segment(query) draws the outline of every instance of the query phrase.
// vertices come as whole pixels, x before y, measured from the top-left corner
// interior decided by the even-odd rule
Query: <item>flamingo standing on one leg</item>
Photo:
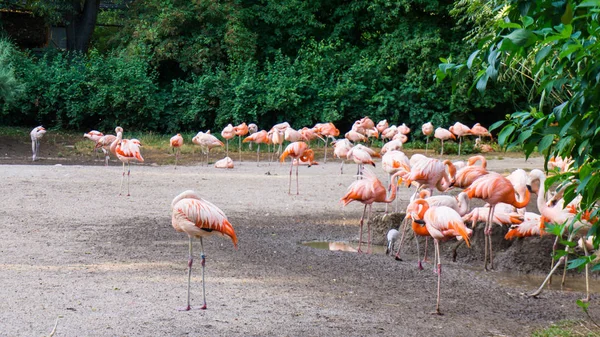
[[[441,151],[440,155],[443,155],[444,145],[444,140],[448,140],[451,139],[456,140],[456,137],[453,133],[446,129],[439,127],[435,130],[434,135],[434,137],[440,139],[441,141]]]
[[[206,309],[205,282],[204,272],[206,259],[203,247],[203,238],[215,234],[230,237],[236,249],[238,240],[233,227],[222,210],[210,202],[203,199],[194,191],[190,190],[183,192],[174,198],[171,204],[172,214],[172,225],[177,232],[185,232],[189,238],[188,282],[188,290],[187,303],[186,307],[179,309],[186,311],[191,310],[190,301],[190,294],[191,274],[193,261],[192,248],[192,237],[200,238],[201,248],[202,282],[203,292],[203,306],[199,309]]]
[[[183,137],[179,133],[174,136],[170,138],[170,146],[173,150],[175,153],[175,160],[176,158],[175,164],[175,168],[176,170],[178,160],[181,150],[182,144],[183,146],[184,141]]]
[[[108,164],[110,157],[109,153],[111,153],[111,152],[116,155],[113,148],[111,151],[111,146],[114,141],[115,141],[116,137],[115,135],[104,135],[96,142],[95,149],[101,148],[105,156],[105,166],[108,166]]]
[[[369,207],[369,211],[367,219],[368,233],[368,247],[367,252],[370,253],[371,247],[371,237],[370,220],[372,204],[375,202],[391,203],[396,197],[396,189],[392,188],[391,196],[387,197],[386,189],[374,173],[370,169],[365,168],[362,173],[363,179],[354,181],[348,188],[346,195],[340,199],[344,206],[353,201],[358,201],[364,204],[364,208],[360,223],[360,230],[358,252],[362,252],[361,247],[362,242],[363,224],[367,206]]]
[[[241,154],[242,141],[242,137],[246,136],[247,135],[249,131],[249,127],[247,126],[245,122],[244,122],[239,125],[234,127],[234,132],[238,138],[238,146],[239,160],[241,163],[242,159]]]
[[[318,129],[316,125],[315,128],[317,132],[318,133],[325,138],[325,145],[324,162],[326,163],[327,158],[327,154],[328,142],[329,137],[334,137],[332,138],[338,137],[340,133],[339,129],[337,129],[333,123],[329,122],[330,123],[326,123],[318,124]]]
[[[477,138],[481,141],[482,136],[485,137],[485,136],[490,137],[491,140],[493,140],[493,138],[491,134],[488,130],[488,129],[480,125],[480,123],[476,123],[471,129],[471,134],[480,138]]]
[[[458,154],[460,157],[461,150],[462,138],[466,135],[471,135],[471,129],[465,125],[457,121],[454,125],[449,128],[450,133],[451,132],[459,138],[459,147]]]
[[[38,126],[33,129],[30,133],[32,144],[32,161],[35,161],[38,155],[39,151],[40,141],[46,132],[46,129],[42,126]]]
[[[344,138],[345,139],[339,139],[334,142],[333,141],[334,153],[334,157],[341,159],[340,172],[340,174],[344,174],[343,173],[344,160],[347,159],[347,155],[350,150],[352,147],[352,145],[350,141]]]
[[[420,224],[424,224],[430,235],[434,238],[435,252],[435,257],[437,265],[438,282],[437,287],[437,297],[435,314],[442,315],[439,308],[441,291],[440,290],[442,269],[439,247],[439,242],[455,237],[465,240],[466,244],[470,247],[469,238],[472,232],[465,226],[459,214],[451,208],[444,206],[430,207],[426,200],[420,199],[413,202],[421,206],[419,213],[411,213],[412,221]]]
[[[313,161],[314,159],[314,152],[308,148],[308,144],[302,141],[298,141],[288,145],[282,154],[280,158],[280,162],[283,163],[288,155],[292,158],[292,163],[290,167],[289,183],[288,194],[291,194],[291,185],[293,165],[293,159],[298,159],[303,161],[307,161],[309,167],[317,163]],[[297,194],[299,194],[299,190],[298,188],[299,184],[298,179],[298,169],[300,165],[296,165]]]
[[[235,130],[232,124],[229,124],[222,130],[221,135],[226,141],[226,155],[228,158],[228,146],[229,140],[235,137]]]
[[[95,143],[102,137],[105,135],[103,133],[96,130],[92,130],[87,133],[83,134],[83,137],[88,139],[94,142]],[[95,154],[96,152],[96,157],[98,157],[98,152],[96,146],[94,149]]]
[[[140,152],[139,148],[141,145],[139,140],[135,139],[122,139],[123,130],[121,127],[117,127],[115,130],[117,134],[115,141],[111,145],[111,151],[115,153],[119,160],[121,160],[123,164],[123,172],[120,187],[120,191],[119,195],[123,194],[122,193],[123,182],[125,174],[125,163],[127,163],[127,196],[130,196],[129,182],[130,174],[130,162],[134,161],[139,162],[143,162],[144,160]]]
[[[209,153],[211,149],[215,147],[224,146],[224,144],[214,136],[211,134],[209,129],[206,133],[200,131],[197,135],[192,138],[192,142],[200,146],[202,151],[206,153],[206,161],[207,167],[209,162]]]
[[[425,135],[426,139],[426,149],[425,153],[427,153],[428,148],[429,136],[433,133],[434,129],[432,123],[430,122],[428,122],[422,125],[422,133]]]
[[[478,198],[483,200],[490,204],[490,208],[484,233],[485,237],[484,269],[487,270],[488,258],[488,246],[489,248],[489,261],[491,265],[491,269],[493,269],[493,253],[491,236],[492,226],[492,220],[494,215],[494,211],[497,204],[502,202],[513,206],[517,208],[523,208],[528,204],[530,197],[530,191],[526,190],[524,196],[518,200],[515,194],[515,190],[511,182],[503,176],[494,171],[475,180],[469,187],[463,191],[467,194],[469,198]]]
[[[260,144],[263,143],[269,143],[267,131],[263,130],[260,131],[255,133],[254,133],[247,137],[243,140],[244,143],[249,142],[253,142],[257,144],[257,166],[259,165],[260,151]]]

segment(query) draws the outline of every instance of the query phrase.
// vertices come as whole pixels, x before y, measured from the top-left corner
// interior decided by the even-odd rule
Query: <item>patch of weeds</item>
[[[564,320],[550,326],[550,327],[534,331],[531,336],[534,337],[570,337],[574,336],[591,337],[600,337],[600,330],[589,322],[587,321],[582,321]]]

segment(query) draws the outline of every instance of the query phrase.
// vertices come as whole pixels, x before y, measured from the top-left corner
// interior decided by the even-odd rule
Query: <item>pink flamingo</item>
[[[376,125],[376,128],[380,134],[386,129],[390,126],[389,125],[386,119],[385,119],[381,121]]]
[[[110,158],[109,153],[111,152],[116,155],[111,149],[111,144],[115,141],[116,137],[115,135],[104,135],[96,142],[95,149],[101,148],[105,156],[105,166],[108,166],[108,163]]]
[[[247,137],[243,140],[243,143],[250,142],[256,143],[257,145],[257,166],[259,165],[260,147],[260,143],[264,143],[268,144],[269,141],[267,131],[263,130],[256,132]]]
[[[236,234],[231,224],[222,210],[213,204],[206,200],[201,198],[197,193],[191,190],[186,190],[174,198],[171,204],[172,214],[172,225],[177,232],[183,232],[187,234],[189,238],[188,282],[187,306],[178,310],[188,311],[192,309],[190,302],[190,296],[191,274],[193,262],[192,246],[192,238],[199,238],[201,246],[202,283],[203,293],[203,306],[199,309],[206,309],[205,282],[204,272],[206,259],[203,247],[203,238],[216,234],[230,237],[236,249],[238,241]]]
[[[241,152],[241,145],[242,137],[246,136],[247,135],[249,131],[249,127],[247,126],[245,122],[244,122],[239,125],[234,127],[234,132],[238,138],[238,147],[239,159],[240,163],[242,161]]]
[[[477,136],[480,141],[482,137],[490,137],[491,141],[493,138],[488,129],[480,125],[480,123],[476,123],[471,129],[471,134]]]
[[[179,133],[174,136],[170,138],[170,146],[173,150],[175,153],[175,159],[176,157],[175,165],[175,169],[176,169],[179,155],[180,155],[182,145],[183,147],[184,140],[182,136]]]
[[[453,186],[461,188],[466,188],[470,186],[476,179],[489,173],[489,172],[486,168],[487,163],[485,157],[479,155],[470,157],[468,161],[466,166],[456,172]],[[477,161],[481,161],[481,166],[475,165]]]
[[[459,146],[458,155],[460,156],[461,151],[462,137],[466,135],[471,135],[471,129],[465,125],[457,121],[454,125],[449,128],[449,131],[456,135],[459,139]]]
[[[387,197],[386,189],[381,182],[371,170],[367,168],[365,168],[362,173],[363,179],[354,181],[348,188],[346,195],[340,199],[344,207],[352,201],[358,201],[364,204],[364,208],[360,223],[360,228],[359,243],[357,251],[362,253],[361,246],[362,242],[363,224],[367,206],[369,206],[369,211],[367,219],[368,233],[368,247],[367,252],[369,253],[371,249],[371,238],[370,219],[373,203],[378,202],[391,203],[396,197],[396,189],[392,188],[391,196]]]
[[[444,140],[448,140],[451,139],[456,140],[456,136],[453,133],[446,129],[439,127],[435,130],[434,135],[434,137],[440,139],[441,141],[441,151],[440,155],[443,155],[444,145]]]
[[[236,136],[235,131],[235,129],[232,124],[228,124],[221,132],[221,136],[226,140],[226,156],[228,156],[228,146],[229,140],[234,138]]]
[[[360,144],[357,144],[348,151],[347,155],[347,159],[352,160],[357,164],[357,176],[360,176],[362,171],[361,169],[366,163],[375,167],[376,166],[372,158],[373,156],[377,157],[381,156],[373,150],[367,147]]]
[[[352,146],[351,142],[347,139],[343,138],[345,139],[339,139],[334,142],[333,141],[334,151],[334,157],[341,159],[340,172],[340,174],[343,174],[343,170],[344,160],[347,159],[347,155],[350,150]]]
[[[96,144],[99,139],[105,135],[103,133],[96,130],[92,130],[87,133],[83,134],[83,137],[88,139]],[[98,152],[96,146],[94,149],[95,154],[96,152],[96,157],[98,156]]]
[[[426,139],[426,152],[425,150],[426,154],[428,149],[429,136],[433,133],[434,129],[432,123],[430,122],[428,122],[422,125],[422,133],[425,135]]]
[[[206,161],[207,167],[209,162],[209,153],[212,148],[225,146],[224,144],[209,132],[211,131],[209,130],[205,133],[201,131],[192,138],[193,143],[200,146],[202,152],[206,153]]]
[[[308,166],[316,164],[314,161],[314,152],[308,148],[308,144],[299,140],[298,142],[294,142],[288,145],[282,154],[280,158],[280,162],[283,163],[288,155],[292,158],[292,163],[290,167],[290,172],[288,194],[291,194],[291,185],[293,165],[293,160],[297,159],[300,161],[304,161],[309,163]],[[299,164],[296,168],[297,194],[299,194],[298,170]]]
[[[123,182],[125,174],[125,165],[127,162],[127,196],[130,196],[129,182],[130,178],[130,162],[144,162],[139,149],[141,145],[140,141],[136,139],[122,139],[123,130],[121,127],[117,127],[115,130],[117,134],[115,141],[110,145],[111,152],[114,152],[119,160],[123,163],[123,172],[120,187],[120,191],[119,195],[122,195]]]
[[[216,168],[234,169],[234,164],[232,159],[230,157],[226,157],[222,159],[217,161],[214,166]]]

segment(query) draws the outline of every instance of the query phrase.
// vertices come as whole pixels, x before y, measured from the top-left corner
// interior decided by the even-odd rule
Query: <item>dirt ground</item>
[[[526,336],[533,330],[564,319],[579,319],[584,316],[574,301],[582,297],[580,274],[567,280],[575,290],[547,290],[537,300],[520,295],[537,287],[549,262],[548,248],[552,238],[534,238],[498,245],[497,271],[482,272],[481,236],[473,237],[473,249],[460,248],[457,262],[452,262],[448,249],[443,257],[441,316],[429,315],[435,307],[437,277],[431,264],[418,271],[414,257],[409,249],[400,262],[381,254],[370,255],[317,249],[300,244],[307,241],[356,241],[362,206],[354,202],[343,209],[338,201],[353,180],[354,165],[346,165],[345,174],[339,175],[339,161],[311,167],[300,167],[300,195],[287,195],[289,165],[243,162],[231,171],[196,165],[163,167],[147,159],[145,164],[131,166],[131,197],[118,196],[122,167],[114,159],[107,168],[98,160],[53,157],[42,148],[41,160],[30,166],[27,154],[13,154],[4,147],[0,169],[0,268],[0,336],[48,336],[58,318],[55,336],[473,336]],[[235,250],[230,240],[216,236],[205,240],[207,301],[209,310],[175,311],[186,302],[188,240],[184,234],[175,232],[170,223],[170,201],[185,189],[193,189],[222,209],[233,224],[239,239],[239,250]],[[542,168],[542,159],[505,158],[489,160],[489,167],[501,173],[517,168]],[[201,305],[202,297],[198,241],[195,245],[196,262],[192,280],[192,304]],[[401,208],[405,207],[411,191],[403,187],[399,194]],[[374,205],[375,214],[381,215],[385,205]],[[378,166],[376,170],[383,182],[386,176]],[[599,321],[600,315],[591,306],[591,314]],[[593,301],[598,299],[597,279],[594,290]],[[453,241],[442,244],[451,248]]]

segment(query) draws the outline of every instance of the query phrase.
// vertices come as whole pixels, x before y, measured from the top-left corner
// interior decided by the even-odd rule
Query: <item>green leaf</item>
[[[576,6],[577,8],[588,7],[600,7],[600,0],[587,0],[583,2]]]
[[[541,154],[545,150],[553,143],[555,135],[554,134],[550,134],[544,136],[538,145],[538,150]]]
[[[488,130],[491,132],[492,131],[499,127],[507,121],[504,120],[500,120],[502,121],[498,121],[494,123],[490,126]]]
[[[578,44],[570,44],[565,48],[563,49],[559,55],[559,59],[564,59],[562,58],[568,57],[570,60],[571,55],[577,51],[582,48],[582,46]]]
[[[564,24],[569,24],[572,22],[573,18],[573,6],[571,2],[572,1],[568,1],[566,7],[565,12],[561,17],[561,22]]]
[[[566,101],[558,106],[556,106],[553,110],[553,114],[555,115],[555,119],[558,120],[560,120],[564,109],[568,103],[568,101]]]
[[[593,266],[590,270],[592,272],[599,271],[600,269],[600,264],[597,264]]]
[[[523,23],[523,28],[526,28],[532,24],[533,24],[534,20],[534,19],[528,16],[523,16],[521,19],[521,20]]]
[[[587,257],[580,257],[574,260],[570,260],[568,264],[568,269],[573,269],[581,266],[584,265],[589,262],[589,258]]]
[[[507,28],[518,29],[522,28],[521,25],[518,24],[513,22],[506,22],[502,21],[497,25],[501,28],[505,29]]]
[[[589,301],[585,302],[583,300],[579,299],[577,299],[576,304],[583,310],[587,312],[588,308],[590,304],[590,302]]]
[[[538,52],[535,57],[535,63],[539,63],[543,61],[547,56],[552,49],[552,47],[550,46],[546,46],[541,49]]]
[[[530,45],[538,39],[533,32],[525,29],[516,29],[508,35],[504,37],[510,40],[514,45],[521,47],[525,47]]]
[[[479,54],[480,50],[477,50],[471,54],[468,59],[466,64],[469,69],[471,69],[473,62],[477,56]]]
[[[504,146],[509,136],[513,133],[516,128],[516,126],[511,124],[503,128],[498,136],[498,141],[501,146]]]
[[[529,129],[519,134],[517,141],[518,143],[522,143],[532,135],[533,131],[532,129]]]
[[[489,77],[487,73],[486,73],[482,75],[477,82],[476,86],[477,90],[483,93],[485,91]]]

